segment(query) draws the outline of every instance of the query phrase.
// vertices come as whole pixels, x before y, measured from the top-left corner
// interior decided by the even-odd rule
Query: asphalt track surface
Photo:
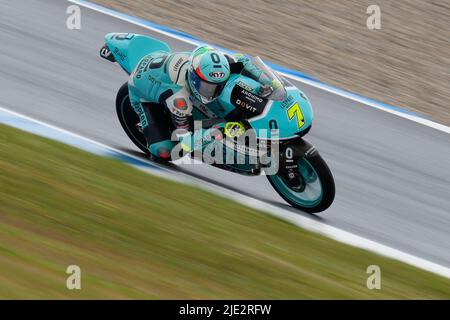
[[[331,208],[316,218],[325,223],[445,266],[450,268],[450,136],[446,133],[370,107],[299,82],[293,82],[310,97],[315,111],[315,121],[307,140],[316,145],[334,173],[337,191],[335,201]],[[134,154],[139,153],[123,132],[115,115],[114,102],[116,91],[127,79],[127,75],[116,65],[100,59],[98,55],[105,34],[111,32],[130,32],[150,35],[167,42],[175,51],[192,49],[192,45],[82,7],[82,30],[67,30],[66,25],[68,2],[59,0],[0,0],[0,106],[57,126],[111,146]],[[203,165],[185,166],[179,169],[208,181],[284,208],[290,208],[273,190],[265,177],[245,177]],[[291,209],[300,215],[305,213]]]

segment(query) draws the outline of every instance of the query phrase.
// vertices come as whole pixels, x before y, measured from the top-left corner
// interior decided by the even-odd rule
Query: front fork
[[[285,142],[280,145],[279,164],[279,174],[281,177],[290,188],[297,192],[303,192],[306,186],[305,178],[300,174],[299,165],[299,159],[312,157],[318,154],[317,149],[313,145],[302,139],[296,139],[296,140]]]

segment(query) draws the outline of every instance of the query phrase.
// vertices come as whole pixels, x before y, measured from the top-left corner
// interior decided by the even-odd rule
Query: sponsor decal
[[[246,102],[242,101],[239,99],[237,99],[236,102],[237,105],[253,113],[256,112],[256,108],[252,106]]]
[[[194,99],[190,96],[189,95],[189,99],[195,108],[201,112],[209,118],[217,118],[217,116],[214,112],[210,110],[208,106],[200,102],[199,100],[195,99]]]
[[[111,53],[111,52],[107,47],[103,47],[100,52],[100,54],[103,58],[108,59],[110,57]]]
[[[263,103],[263,98],[260,97],[244,89],[241,92],[241,94],[245,95],[250,101],[254,102],[256,101],[261,103],[262,101]]]
[[[148,78],[148,80],[152,82],[153,85],[161,85],[162,83],[162,82],[155,78],[151,75],[149,75]]]
[[[317,152],[317,150],[314,146],[312,147],[305,152],[305,156],[308,157],[310,157],[316,154]]]
[[[225,77],[225,73],[223,72],[210,72],[209,75],[211,78],[216,79],[220,79]]]
[[[142,77],[142,73],[147,70],[147,66],[148,66],[150,61],[152,61],[148,58],[144,58],[139,64],[136,70],[135,77],[136,79],[140,79]]]
[[[147,119],[144,111],[140,103],[138,102],[134,102],[132,105],[133,108],[138,115],[140,120],[140,125],[141,123],[142,128],[144,128],[148,126]]]
[[[235,86],[231,94],[231,101],[233,105],[239,108],[244,111],[244,114],[248,117],[252,117],[261,114],[264,110],[264,109],[267,104],[267,100],[256,95],[246,90],[239,86]]]
[[[237,85],[246,90],[251,92],[255,89],[254,88],[248,85],[244,82],[243,81],[239,81],[238,80]]]
[[[170,109],[171,113],[175,115],[176,116],[180,117],[184,117],[186,116],[186,112],[182,112],[186,110],[181,111],[183,110],[181,110],[176,108],[177,107],[173,107],[171,108]]]
[[[183,68],[188,64],[189,60],[188,61],[189,57],[190,56],[185,53],[176,53],[169,56],[171,57],[165,60],[170,62],[166,62],[165,67],[165,71],[168,67],[168,73],[170,78],[172,82],[180,85],[184,85],[186,79],[185,79],[183,71]]]
[[[226,146],[242,154],[255,157],[260,156],[266,153],[267,153],[267,148],[263,146],[259,146],[258,144],[255,146],[249,146],[237,142],[232,139],[225,139],[224,141]]]
[[[136,68],[134,74],[135,72],[135,78],[137,79],[141,79],[143,73],[147,72],[150,69],[152,69],[160,67],[164,62],[167,56],[161,56],[163,57],[157,57],[155,58],[151,57],[147,57],[142,60]],[[149,80],[155,83],[159,81],[149,75]]]
[[[163,55],[163,56],[153,58],[149,66],[150,69],[156,69],[161,67],[164,63],[167,57],[167,55]]]
[[[120,41],[125,40],[130,40],[134,38],[135,34],[129,33],[117,33],[112,36],[112,39],[115,39]]]
[[[281,108],[283,109],[288,107],[292,105],[294,101],[294,99],[292,95],[289,95],[281,104]]]
[[[114,51],[115,54],[119,57],[121,61],[123,61],[128,57],[117,48],[115,48]]]
[[[177,72],[182,64],[182,62],[185,60],[181,57],[180,57],[175,64],[173,68],[174,71]]]
[[[177,98],[175,99],[174,100],[174,105],[177,109],[182,110],[187,110],[188,106],[186,100],[183,98]]]
[[[107,60],[111,62],[116,62],[115,58],[112,53],[109,49],[107,45],[106,44],[101,48],[100,53],[100,57]]]
[[[198,109],[202,111],[205,114],[209,116],[210,115],[210,111],[209,108],[206,107],[206,105],[199,103],[198,105]]]

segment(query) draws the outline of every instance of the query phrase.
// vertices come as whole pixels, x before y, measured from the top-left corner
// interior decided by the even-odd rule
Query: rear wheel
[[[138,116],[132,107],[129,98],[128,83],[124,83],[121,87],[118,92],[116,98],[116,111],[121,125],[123,129],[132,142],[143,152],[150,156],[150,153],[147,147],[147,143],[145,137],[143,133],[139,131],[137,124],[139,124],[140,120]]]
[[[300,181],[303,184],[301,188],[294,188],[290,187],[286,180],[281,174],[273,175],[267,175],[268,180],[282,198],[294,207],[306,212],[315,213],[326,210],[333,202],[335,195],[335,183],[331,172],[327,165],[320,155],[317,154],[311,157],[303,157],[298,159],[298,172]]]

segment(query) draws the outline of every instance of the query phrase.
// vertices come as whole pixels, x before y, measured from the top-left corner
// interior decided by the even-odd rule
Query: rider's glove
[[[193,134],[191,132],[187,132],[182,134],[177,134],[178,140],[182,149],[188,153],[201,148],[203,143],[202,138],[204,134],[209,135],[202,130],[200,130]],[[245,126],[240,122],[228,122],[222,125],[224,130],[224,135],[230,138],[235,138],[239,137],[245,133]],[[214,126],[216,127],[212,128],[213,131],[208,130],[210,136],[211,134],[214,139],[221,139],[214,133],[218,132],[213,130],[219,126]]]
[[[227,137],[233,138],[238,137],[245,133],[245,127],[242,123],[238,122],[228,122],[225,124],[224,133]]]

